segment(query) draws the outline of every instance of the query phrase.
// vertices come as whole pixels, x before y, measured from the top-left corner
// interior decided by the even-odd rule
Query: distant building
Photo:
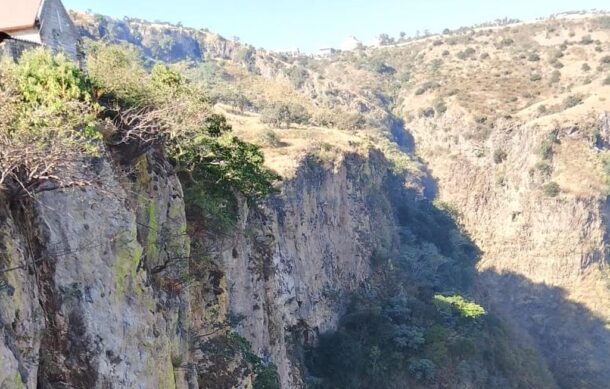
[[[319,50],[319,55],[327,57],[329,57],[337,53],[337,49],[333,48],[323,48]]]
[[[41,46],[50,48],[54,53],[62,52],[75,61],[79,62],[79,34],[70,17],[60,0],[0,0],[0,55],[4,54],[16,59],[25,50]]]

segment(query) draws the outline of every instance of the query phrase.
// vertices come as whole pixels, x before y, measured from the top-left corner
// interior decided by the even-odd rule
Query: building
[[[70,17],[60,0],[0,0],[0,54],[8,55],[15,59],[19,57],[24,50],[41,46],[50,48],[54,53],[63,52],[73,60],[78,62],[80,58],[79,51],[79,34]]]
[[[337,52],[338,51],[334,48],[323,48],[319,50],[319,55],[325,57],[330,57],[336,54]]]

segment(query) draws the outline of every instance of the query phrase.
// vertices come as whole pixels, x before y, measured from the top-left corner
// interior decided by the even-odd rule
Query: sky
[[[412,37],[419,31],[441,32],[445,28],[458,28],[506,17],[524,20],[532,20],[558,12],[588,9],[610,10],[610,2],[606,0],[396,0],[168,0],[63,0],[67,8],[98,13],[118,18],[126,16],[176,23],[180,22],[189,27],[207,28],[226,37],[239,37],[243,42],[274,51],[299,50],[306,52],[314,52],[323,47],[339,47],[352,34],[366,44],[383,32],[396,37],[401,31]]]

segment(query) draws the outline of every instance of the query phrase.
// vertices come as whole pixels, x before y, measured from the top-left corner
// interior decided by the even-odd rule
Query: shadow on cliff
[[[565,291],[561,288],[535,283],[523,276],[513,273],[498,273],[494,271],[483,271],[477,275],[478,289],[491,310],[512,324],[516,324],[527,332],[528,340],[537,346],[547,363],[560,388],[589,388],[593,389],[610,388],[610,332],[604,319],[596,315],[581,304],[569,300]]]
[[[477,295],[490,313],[490,324],[499,318],[508,324],[505,336],[514,341],[514,350],[501,346],[484,346],[481,352],[488,369],[498,369],[500,381],[502,375],[526,387],[554,387],[554,381],[559,388],[610,388],[610,352],[610,332],[604,319],[582,305],[569,300],[563,289],[533,282],[522,275],[491,271],[477,272],[476,266],[482,252],[456,221],[456,211],[433,202],[436,193],[425,193],[423,199],[419,192],[404,185],[408,176],[390,174],[386,177],[383,190],[389,198],[394,213],[396,231],[399,237],[398,254],[388,253],[388,257],[396,258],[392,265],[403,270],[396,273],[402,277],[395,286],[397,292],[404,285],[417,288],[416,296],[424,303],[434,294],[461,293]],[[377,287],[385,289],[381,294],[395,295],[391,285],[396,282],[385,277]],[[382,164],[386,161],[382,155],[370,154],[368,160]],[[484,387],[498,387],[498,381],[477,382]],[[538,355],[542,356],[543,364],[534,362]],[[432,182],[436,183],[428,172],[424,171]],[[381,384],[373,379],[369,385]],[[367,382],[364,376],[356,382]],[[513,377],[522,373],[528,377]],[[548,366],[549,374],[544,365]]]

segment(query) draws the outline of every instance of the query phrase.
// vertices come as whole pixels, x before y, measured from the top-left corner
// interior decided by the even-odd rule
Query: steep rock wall
[[[313,343],[319,333],[334,329],[346,302],[346,295],[360,286],[370,273],[370,258],[374,250],[382,244],[391,245],[394,240],[391,215],[373,204],[384,195],[383,183],[389,167],[377,153],[372,153],[369,158],[353,155],[346,156],[332,168],[325,167],[313,158],[306,159],[299,169],[294,179],[285,183],[281,194],[272,199],[259,209],[242,208],[242,220],[235,235],[215,245],[211,249],[219,267],[223,269],[226,294],[225,313],[240,319],[235,324],[235,329],[251,342],[254,352],[277,365],[283,389],[302,387],[302,347]]]
[[[412,125],[418,151],[428,163],[434,176],[438,179],[439,198],[454,207],[461,215],[461,221],[483,253],[478,269],[479,291],[491,307],[513,323],[545,356],[560,387],[603,388],[610,382],[610,373],[603,366],[610,362],[608,320],[610,316],[610,293],[607,269],[608,204],[605,196],[589,186],[588,180],[595,168],[589,163],[590,141],[584,128],[573,127],[557,130],[554,149],[564,155],[556,155],[543,163],[553,169],[552,177],[544,177],[537,167],[541,166],[540,146],[548,137],[549,129],[513,124],[496,129],[486,141],[467,135],[471,131],[461,122],[444,118],[435,120],[422,120]],[[559,181],[564,189],[556,198],[544,193],[544,183],[552,179]],[[494,150],[502,150],[506,156],[494,160]],[[566,172],[571,165],[578,166],[569,178]],[[600,123],[602,131],[608,123]],[[485,156],[480,150],[489,150]]]
[[[185,293],[170,294],[156,286],[151,276],[153,269],[163,263],[167,255],[187,256],[189,248],[186,235],[164,235],[159,231],[185,231],[185,220],[180,185],[176,178],[163,173],[163,165],[154,169],[152,156],[151,164],[143,157],[135,182],[118,176],[108,163],[102,162],[99,167],[100,186],[83,189],[47,191],[24,203],[2,205],[1,261],[3,269],[16,268],[2,274],[3,288],[0,299],[0,314],[3,336],[1,352],[0,386],[9,388],[118,387],[187,387],[189,371],[174,365],[174,358],[189,353],[186,330],[189,313]],[[162,247],[172,247],[167,253],[159,252]]]

